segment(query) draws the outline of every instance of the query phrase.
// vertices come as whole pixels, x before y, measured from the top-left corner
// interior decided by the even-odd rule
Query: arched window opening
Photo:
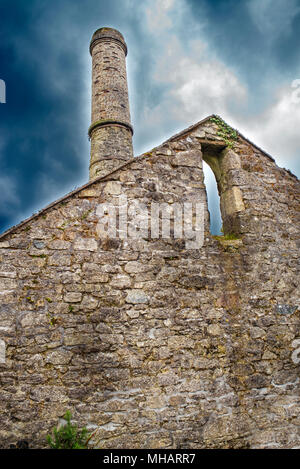
[[[216,179],[214,174],[212,170],[208,164],[204,160],[203,163],[204,180],[206,188],[208,203],[208,208],[210,215],[210,230],[211,234],[217,236],[222,235],[222,220],[220,208],[220,199],[218,191]]]

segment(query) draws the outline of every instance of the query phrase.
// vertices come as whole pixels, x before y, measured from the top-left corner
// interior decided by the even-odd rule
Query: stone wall
[[[67,409],[71,410],[77,423],[96,431],[94,445],[105,448],[287,448],[300,446],[299,421],[299,365],[292,358],[295,340],[300,338],[297,287],[297,193],[299,186],[297,179],[285,170],[278,168],[271,158],[239,135],[230,149],[218,135],[218,125],[209,120],[172,138],[152,151],[124,165],[106,177],[87,185],[0,238],[0,287],[1,291],[0,338],[6,344],[6,362],[0,365],[1,401],[0,443],[4,447],[20,439],[27,439],[32,447],[45,447],[45,436]],[[97,212],[98,204],[118,201],[121,195],[149,206],[154,201],[171,205],[177,202],[200,200],[205,204],[205,240],[203,248],[188,250],[183,239],[119,239],[109,239],[101,234]],[[224,223],[225,237],[211,237],[201,159],[210,163],[219,183]]]

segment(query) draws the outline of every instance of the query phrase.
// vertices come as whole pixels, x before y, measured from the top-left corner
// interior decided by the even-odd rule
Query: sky
[[[88,181],[89,145],[87,131],[90,124],[91,74],[91,60],[88,48],[93,31],[103,26],[114,27],[123,33],[128,46],[127,67],[131,116],[134,129],[134,154],[138,155],[156,146],[179,131],[211,114],[217,114],[248,138],[273,156],[277,164],[288,169],[299,176],[300,118],[300,0],[50,0],[0,0],[0,232],[30,216],[51,202]],[[215,182],[210,169],[206,166],[205,175],[212,221],[212,231],[217,234],[220,224]]]

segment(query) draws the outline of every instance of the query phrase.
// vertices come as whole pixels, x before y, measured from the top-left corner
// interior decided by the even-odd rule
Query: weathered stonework
[[[0,236],[0,387],[0,445],[4,447],[25,438],[34,449],[46,447],[45,436],[69,408],[78,424],[96,432],[91,442],[97,448],[291,448],[300,446],[299,382],[300,343],[298,283],[299,181],[289,172],[278,167],[272,158],[239,134],[230,146],[220,137],[216,116],[211,116],[171,138],[150,152],[128,161],[117,160],[118,168],[106,166],[106,176],[97,178],[47,207],[43,211]],[[185,239],[151,239],[150,234],[139,239],[116,237],[111,240],[99,226],[99,204],[117,202],[125,195],[129,203],[139,201],[150,207],[152,202],[161,202],[170,207],[176,203],[200,201],[204,204],[204,245],[198,249],[186,249]],[[202,165],[204,159],[211,167],[218,182],[225,236],[216,238],[210,234],[209,217]],[[135,225],[129,215],[129,225]]]
[[[131,161],[107,177],[97,180],[1,237],[1,339],[6,343],[6,363],[1,365],[1,419],[0,440],[3,447],[25,437],[33,447],[45,447],[45,435],[67,409],[73,409],[75,420],[97,430],[95,440],[100,447],[175,448],[228,447],[277,448],[299,446],[299,365],[292,361],[293,341],[300,337],[297,286],[297,178],[278,167],[271,159],[240,136],[232,150],[239,165],[224,165],[223,182],[225,192],[236,186],[242,194],[243,210],[228,214],[240,238],[219,240],[210,235],[208,210],[205,216],[205,244],[200,250],[185,250],[181,241],[172,239],[114,240],[101,239],[97,231],[97,207],[103,200],[112,202],[122,194],[130,200],[161,201],[171,205],[177,201],[192,200],[195,194],[206,203],[206,194],[203,181],[202,158],[208,160],[209,151],[197,136],[203,124],[168,141],[151,152]],[[216,130],[209,121],[204,124],[211,134]]]

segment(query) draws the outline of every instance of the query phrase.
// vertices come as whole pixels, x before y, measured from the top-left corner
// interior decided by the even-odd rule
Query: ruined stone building
[[[3,448],[25,438],[33,448],[46,447],[45,436],[68,409],[75,421],[95,432],[94,445],[104,448],[300,448],[299,381],[300,345],[298,279],[299,182],[293,174],[277,166],[273,158],[215,115],[210,116],[170,138],[149,152],[134,158],[125,65],[127,49],[123,36],[115,29],[101,28],[93,35],[90,47],[92,58],[92,121],[89,131],[91,142],[90,181],[4,233],[0,237],[0,396],[0,443]],[[140,202],[150,209],[155,204],[164,209],[160,214],[162,223],[170,213],[170,236],[151,236],[150,227],[141,236],[133,208],[127,212],[127,224],[117,220],[115,235],[111,236],[103,227],[113,208],[122,200],[136,208]],[[204,206],[203,244],[188,248],[185,235],[175,236],[175,217],[171,207],[198,202]],[[203,169],[203,160],[213,169],[219,190],[224,236],[211,236]]]

